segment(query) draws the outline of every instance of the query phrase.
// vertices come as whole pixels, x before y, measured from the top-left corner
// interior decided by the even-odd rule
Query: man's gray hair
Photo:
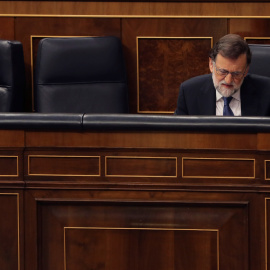
[[[246,54],[247,60],[247,65],[251,64],[251,59],[252,55],[248,44],[242,37],[236,34],[228,34],[224,36],[214,45],[214,46],[211,50],[209,56],[214,62],[216,58],[217,54],[221,54],[223,57],[233,59],[237,59],[240,55],[245,54]]]

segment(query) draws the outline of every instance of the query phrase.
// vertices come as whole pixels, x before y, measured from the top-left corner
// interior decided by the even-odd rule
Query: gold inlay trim
[[[187,157],[183,157],[182,160],[182,178],[214,178],[225,179],[223,178],[230,179],[255,179],[255,159],[237,158],[205,158]],[[241,161],[253,161],[253,176],[214,176],[198,176],[200,175],[194,176],[185,176],[184,173],[184,160],[216,160]]]
[[[148,113],[158,114],[162,113],[163,114],[171,114],[175,112],[171,111],[141,111],[140,108],[140,82],[139,65],[140,67],[139,58],[139,39],[176,39],[181,40],[181,39],[185,40],[200,39],[209,39],[211,42],[211,49],[213,46],[213,37],[178,37],[158,36],[137,36],[136,39],[136,50],[137,70],[137,113],[150,114]]]
[[[19,161],[18,156],[9,156],[1,155],[0,158],[16,158],[16,174],[12,175],[13,174],[5,175],[0,175],[0,177],[18,177],[19,175]]]
[[[244,40],[250,40],[248,39],[252,40],[250,39],[256,39],[260,40],[261,38],[261,40],[266,39],[266,40],[270,39],[270,37],[263,37],[259,36],[261,37],[244,37]],[[261,44],[256,44],[259,45]]]
[[[217,268],[215,269],[219,270],[219,264],[220,258],[219,260],[220,255],[219,248],[220,243],[219,238],[219,230],[217,229],[196,229],[172,228],[136,228],[116,227],[64,227],[64,269],[66,270],[67,268],[67,263],[66,244],[66,231],[69,230],[141,230],[150,231],[148,230],[159,231],[192,231],[211,232],[215,232],[217,236]]]
[[[20,260],[20,222],[19,215],[20,217],[19,202],[19,193],[0,193],[0,197],[1,195],[4,196],[14,196],[18,197],[16,199],[17,203],[16,201],[17,207],[17,235],[18,233],[17,239],[18,245],[17,249],[18,253],[18,270],[20,270],[20,263],[21,265]]]
[[[167,177],[168,178],[176,178],[177,176],[177,157],[150,157],[142,156],[144,157],[138,156],[105,156],[105,177],[138,177],[138,178],[142,177],[161,178]],[[171,160],[175,160],[175,175],[170,176],[164,175],[156,175],[158,176],[152,175],[116,175],[108,174],[108,167],[107,160],[109,159],[162,159],[166,160],[167,159]]]
[[[78,156],[66,155],[68,156],[60,155],[28,155],[28,175],[31,176],[71,176],[69,177],[76,176],[84,177],[95,176],[100,176],[101,174],[101,161],[100,156]],[[30,159],[33,158],[45,158],[43,157],[48,158],[97,158],[98,160],[98,167],[99,165],[98,172],[99,170],[98,174],[91,174],[87,175],[79,174],[56,174],[58,173],[52,174],[35,174],[30,172]]]
[[[270,180],[270,178],[267,178],[267,162],[270,162],[270,160],[264,160],[264,174],[265,180],[268,180],[266,181]]]

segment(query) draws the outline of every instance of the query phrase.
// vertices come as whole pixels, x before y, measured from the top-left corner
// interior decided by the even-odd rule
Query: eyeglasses
[[[232,78],[237,80],[241,79],[244,75],[246,71],[247,67],[245,68],[244,72],[229,72],[228,70],[222,69],[217,68],[215,62],[212,63],[214,64],[216,71],[216,73],[220,76],[224,78],[227,76],[229,75],[227,74],[231,74]]]

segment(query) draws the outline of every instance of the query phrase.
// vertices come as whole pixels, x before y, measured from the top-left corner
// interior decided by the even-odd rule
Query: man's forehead
[[[222,54],[218,53],[220,54],[217,54],[215,61],[218,65],[232,66],[241,68],[246,67],[247,61],[247,59],[246,54],[242,54],[237,58],[236,59],[222,56]]]

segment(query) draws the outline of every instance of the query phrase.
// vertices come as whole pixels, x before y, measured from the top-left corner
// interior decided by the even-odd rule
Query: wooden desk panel
[[[253,133],[237,134],[184,132],[179,131],[147,132],[132,131],[104,132],[21,131],[22,140],[12,146],[12,140],[0,148],[1,153],[18,153],[20,168],[24,173],[20,174],[24,201],[19,202],[25,233],[20,233],[19,241],[24,244],[20,251],[21,262],[25,262],[25,270],[47,269],[76,270],[101,267],[107,270],[132,269],[180,269],[210,269],[269,270],[267,258],[269,252],[268,199],[270,195],[269,168],[270,153],[266,139],[270,135]],[[0,248],[18,263],[18,251],[10,250],[6,244],[0,244]],[[13,214],[13,203],[4,202],[2,210]],[[5,189],[7,179],[0,178],[0,189]],[[0,232],[5,237],[5,222],[1,221]],[[10,139],[18,136],[18,131],[9,131]],[[11,221],[10,228],[17,228],[17,218]],[[8,186],[18,188],[18,183],[12,179]],[[234,168],[229,174],[222,170]]]
[[[147,132],[141,131],[131,131],[117,132],[113,131],[109,132],[54,132],[36,132],[26,131],[26,147],[70,147],[103,148],[125,148],[168,149],[208,149],[251,150],[257,150],[257,134],[219,133],[211,133],[178,132],[169,132],[151,131]]]
[[[201,264],[205,265],[206,269],[226,269],[227,267],[241,269],[248,269],[249,261],[249,248],[255,255],[262,251],[261,247],[255,249],[249,246],[250,239],[257,237],[260,232],[251,232],[249,221],[249,206],[248,201],[252,200],[253,195],[229,194],[205,192],[183,192],[175,191],[164,196],[164,191],[149,192],[139,191],[93,191],[83,192],[77,191],[46,192],[42,191],[28,191],[35,200],[37,214],[37,236],[40,241],[36,250],[34,239],[28,243],[28,247],[39,252],[41,256],[38,263],[42,269],[76,269],[84,269],[103,265],[104,269],[146,269],[150,266],[156,269],[167,269],[166,265],[176,269],[185,269],[190,266],[194,269],[201,269]]]
[[[24,237],[19,234],[23,233],[23,224],[21,224],[22,220],[20,217],[20,205],[22,205],[21,196],[20,192],[16,193],[11,191],[4,190],[0,190],[0,215],[1,219],[0,226],[0,237],[1,241],[0,248],[0,264],[2,269],[19,270],[22,265],[24,259],[21,256],[23,241]]]
[[[12,147],[24,147],[25,143],[25,132],[22,130],[0,130],[0,147],[5,147],[3,148]]]

